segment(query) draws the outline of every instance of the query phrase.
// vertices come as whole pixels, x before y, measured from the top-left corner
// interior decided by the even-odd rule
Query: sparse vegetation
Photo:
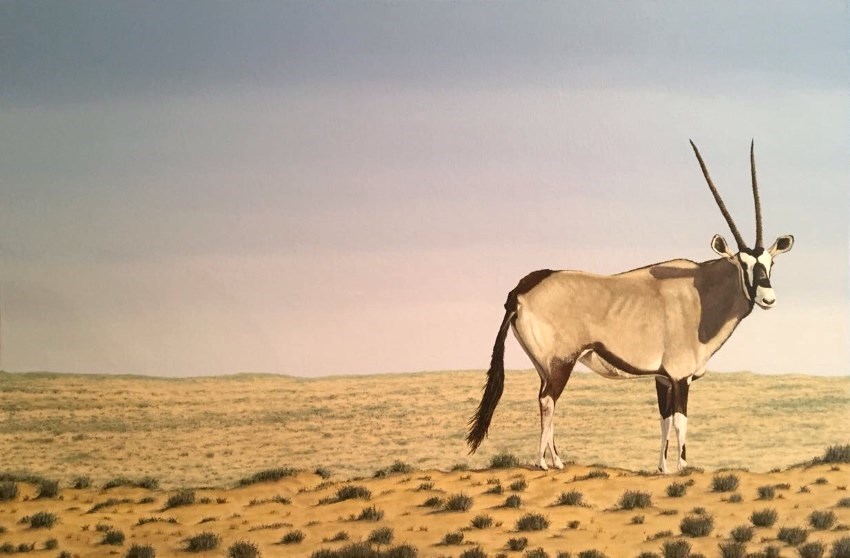
[[[645,516],[643,515],[636,515],[631,518],[630,522],[637,525],[642,524],[645,522]]]
[[[689,515],[682,519],[680,523],[680,531],[685,535],[693,537],[701,537],[710,534],[714,527],[714,520],[713,516],[706,514],[697,514],[695,515]]]
[[[580,476],[575,476],[573,480],[578,481],[596,479],[609,479],[609,474],[605,471],[601,469],[591,469],[586,475]]]
[[[850,463],[850,444],[846,444],[844,445],[837,445],[828,447],[823,456],[818,460],[814,460],[823,463]]]
[[[737,493],[733,493],[728,497],[727,501],[730,503],[739,503],[743,501],[743,496],[742,498],[741,494],[736,492]]]
[[[170,496],[167,500],[163,510],[192,505],[196,502],[196,496],[194,490],[182,489]]]
[[[56,515],[50,512],[41,511],[31,516],[26,516],[21,519],[21,523],[28,523],[31,529],[52,528],[58,519]]]
[[[315,474],[319,476],[323,479],[325,480],[329,479],[332,475],[331,471],[328,469],[324,467],[317,467],[314,471]]]
[[[797,527],[781,527],[778,533],[777,538],[782,541],[791,546],[798,546],[807,540],[808,532],[806,529]]]
[[[102,540],[101,539],[101,544],[108,545],[113,545],[118,546],[123,545],[125,540],[125,536],[123,532],[119,530],[111,529],[106,531]]]
[[[125,558],[156,558],[156,553],[154,547],[150,545],[144,545],[132,544],[125,555]]]
[[[267,469],[256,473],[248,477],[243,478],[239,480],[239,485],[244,486],[266,482],[275,482],[288,477],[294,476],[297,472],[297,470],[289,467],[280,467],[278,468]]]
[[[808,517],[809,526],[816,530],[826,530],[832,528],[837,520],[836,514],[832,511],[819,511],[815,510]]]
[[[37,490],[36,499],[49,499],[58,497],[59,493],[59,482],[55,480],[42,479],[38,484]]]
[[[738,477],[734,474],[717,474],[712,479],[712,491],[717,492],[732,492],[738,489],[739,483]]]
[[[491,527],[493,524],[493,520],[491,516],[484,514],[474,517],[471,521],[472,527],[479,529],[483,529]]]
[[[450,532],[445,535],[442,541],[442,544],[447,545],[458,545],[462,543],[464,539],[464,534],[460,531],[453,531],[455,532]]]
[[[357,485],[347,485],[337,489],[336,495],[321,498],[318,503],[320,505],[332,504],[351,499],[356,499],[371,500],[371,491],[363,486]],[[263,502],[260,500],[251,500],[259,503]]]
[[[549,556],[541,546],[537,548],[528,550],[524,554],[524,558],[549,558]]]
[[[583,494],[574,489],[567,492],[562,492],[558,497],[556,501],[556,505],[563,506],[580,506],[584,505],[583,498]]]
[[[647,508],[652,506],[651,496],[650,493],[640,491],[628,490],[623,493],[619,500],[619,505],[620,509],[629,510],[640,508],[640,509]]]
[[[381,527],[374,530],[368,535],[367,540],[369,542],[376,545],[388,545],[392,543],[394,536],[394,532],[392,528],[388,527]]]
[[[487,494],[501,495],[503,492],[503,488],[501,484],[499,483],[495,483],[490,486],[485,492]]]
[[[803,544],[796,549],[800,558],[822,558],[825,552],[826,548],[822,542],[817,541]]]
[[[830,558],[850,558],[850,537],[843,537],[834,541],[831,547],[830,554]]]
[[[290,505],[292,502],[290,498],[279,495],[272,496],[274,497],[263,499],[253,499],[249,502],[249,506],[256,506],[265,504],[274,503],[286,505]]]
[[[729,542],[721,543],[718,545],[720,552],[721,558],[745,558],[747,554],[746,551],[746,546],[744,543],[736,541]]]
[[[758,498],[760,500],[770,500],[774,499],[775,495],[775,487],[771,485],[765,485],[757,488]]]
[[[388,467],[377,470],[373,476],[376,478],[384,478],[392,474],[410,474],[414,469],[412,466],[399,460],[398,460]]]
[[[136,525],[141,526],[149,523],[162,522],[176,524],[177,520],[173,517],[164,518],[160,517],[140,517],[137,521]]]
[[[521,507],[522,503],[520,496],[515,494],[507,497],[503,506],[507,508],[517,509]]]
[[[216,549],[220,544],[221,540],[219,536],[212,532],[203,532],[185,540],[185,550],[191,552],[202,552]]]
[[[673,481],[666,489],[666,494],[670,497],[680,497],[684,496],[687,490],[687,485],[683,483]]]
[[[330,539],[327,539],[327,542],[335,542],[346,541],[350,539],[349,534],[345,531],[339,531],[333,535]]]
[[[442,508],[445,502],[441,497],[434,496],[427,499],[422,505],[424,507],[438,508]]]
[[[519,467],[519,460],[512,454],[503,452],[492,457],[490,461],[489,467],[495,469],[504,469]]]
[[[595,549],[591,549],[589,550],[584,550],[578,553],[578,558],[609,558],[603,553]]]
[[[366,542],[348,544],[338,550],[322,549],[316,551],[311,554],[311,558],[415,558],[419,555],[416,548],[409,545],[402,545],[388,548],[382,551],[375,550]]]
[[[356,519],[359,521],[380,521],[384,516],[384,511],[379,509],[374,505],[372,505],[362,509],[362,510]]]
[[[691,551],[691,545],[687,540],[678,539],[680,540],[665,541],[662,547],[662,553],[664,558],[689,558]]]
[[[750,520],[753,525],[757,527],[772,527],[778,519],[778,514],[775,509],[767,508],[766,509],[755,511],[750,515]]]
[[[516,531],[535,531],[547,529],[550,524],[549,520],[541,514],[530,513],[523,516],[516,522]]]
[[[228,548],[228,552],[227,554],[228,558],[260,558],[260,552],[257,545],[249,541],[240,540],[234,543]]]
[[[477,546],[466,550],[461,553],[459,558],[488,558],[488,556],[480,546]]]
[[[0,501],[7,501],[17,499],[19,492],[18,486],[16,482],[11,480],[5,481],[0,481]]]
[[[421,482],[417,488],[418,491],[425,491],[432,490],[434,485],[432,482]]]
[[[280,543],[288,545],[291,544],[296,544],[300,543],[304,540],[306,536],[303,531],[295,529],[288,532],[282,537]]]
[[[752,539],[754,534],[754,529],[750,526],[746,525],[742,525],[734,528],[730,533],[732,539],[737,542],[748,542]]]
[[[508,549],[512,551],[519,552],[523,550],[527,547],[528,541],[527,537],[519,537],[515,538],[510,538],[507,543]]]
[[[528,483],[524,477],[512,482],[509,486],[509,490],[516,492],[521,492],[526,490]]]
[[[124,487],[145,488],[143,489],[154,490],[159,487],[159,483],[157,479],[152,477],[146,477],[136,480],[132,480],[126,477],[116,477],[106,482],[102,488],[106,490],[113,488]]]
[[[128,504],[133,503],[133,500],[128,498],[119,499],[115,498],[110,498],[106,500],[95,504],[85,513],[91,514],[106,508],[110,508],[122,504]]]
[[[452,495],[447,498],[443,505],[443,511],[452,511],[456,512],[469,510],[472,506],[473,502],[472,498],[462,493]]]

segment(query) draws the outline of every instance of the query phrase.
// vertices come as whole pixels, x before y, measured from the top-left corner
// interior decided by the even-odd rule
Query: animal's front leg
[[[673,425],[672,386],[666,378],[662,378],[656,377],[656,384],[657,398],[660,417],[661,441],[658,471],[663,474],[669,474],[667,462],[667,454],[670,436],[672,432]]]
[[[661,417],[660,421],[661,427],[661,445],[658,469],[659,472],[663,474],[669,474],[669,471],[666,458],[669,444],[669,439],[672,432],[673,420],[671,416]]]

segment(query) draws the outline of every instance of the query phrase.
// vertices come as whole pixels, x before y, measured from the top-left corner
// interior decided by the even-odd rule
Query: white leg
[[[547,447],[553,448],[553,444],[552,419],[554,411],[554,400],[549,396],[539,398],[541,418],[541,438],[538,456],[538,463],[542,470],[549,470],[545,460],[545,451]],[[554,451],[551,452],[554,456]]]
[[[673,420],[673,425],[676,431],[678,446],[678,468],[680,471],[687,467],[687,463],[685,459],[685,447],[687,431],[687,416],[681,413],[674,413]]]
[[[550,418],[549,438],[548,443],[549,450],[552,457],[553,465],[556,469],[563,469],[564,465],[561,459],[558,455],[555,448],[554,441],[554,399],[552,405],[552,415]]]
[[[660,420],[661,434],[661,442],[660,455],[658,469],[662,474],[669,474],[669,470],[667,464],[666,455],[670,436],[672,432],[673,424],[673,418],[669,417],[665,418],[663,416]]]

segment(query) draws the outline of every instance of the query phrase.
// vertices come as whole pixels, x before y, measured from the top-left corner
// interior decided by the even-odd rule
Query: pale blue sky
[[[675,257],[710,260],[709,240],[716,231],[732,238],[704,183],[687,139],[695,139],[746,240],[754,239],[748,163],[749,138],[755,138],[766,235],[795,234],[795,250],[778,258],[773,280],[779,300],[776,310],[754,311],[712,362],[709,369],[848,375],[848,225],[850,37],[846,2],[659,3],[181,2],[55,2],[0,2],[0,279],[3,291],[3,369],[179,375],[261,371],[311,375],[486,367],[506,294],[526,272],[545,267],[612,273]],[[508,341],[508,366],[530,367],[514,341]]]

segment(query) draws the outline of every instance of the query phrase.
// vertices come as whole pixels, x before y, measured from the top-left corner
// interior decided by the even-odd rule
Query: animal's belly
[[[636,374],[628,372],[619,368],[603,358],[592,350],[588,350],[579,357],[579,361],[587,367],[598,374],[606,378],[613,379],[629,379],[642,377],[645,374]]]

